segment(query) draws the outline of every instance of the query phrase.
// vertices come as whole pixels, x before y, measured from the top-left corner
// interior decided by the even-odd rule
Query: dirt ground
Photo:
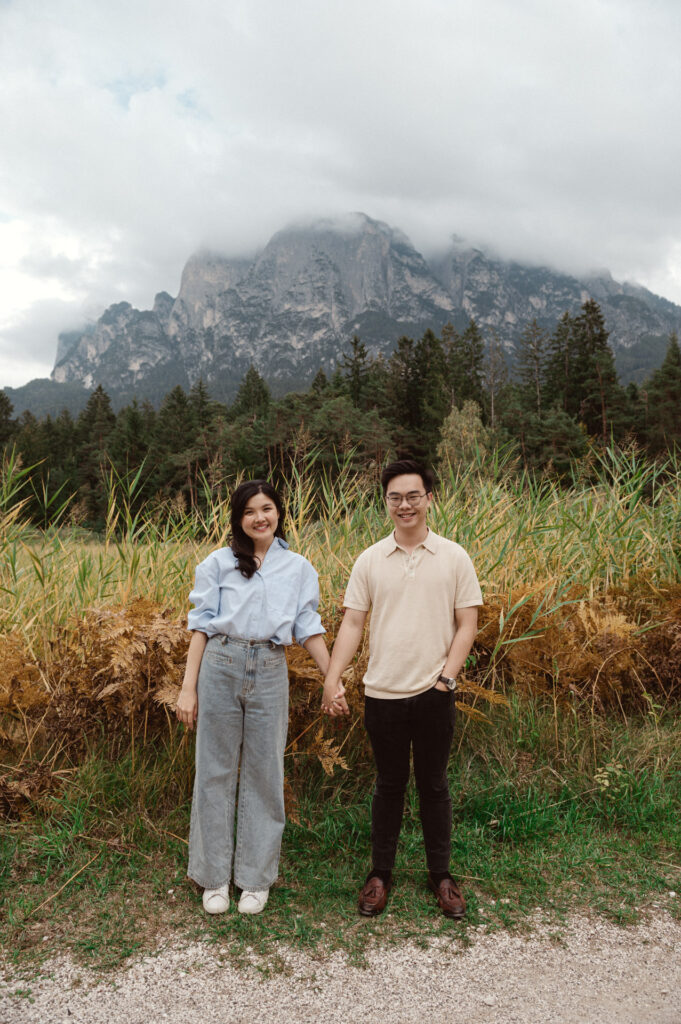
[[[323,949],[312,955],[274,945],[267,957],[251,955],[247,966],[234,966],[217,947],[198,942],[184,947],[168,946],[111,974],[92,974],[63,957],[43,964],[37,975],[11,970],[5,962],[0,981],[0,1021],[4,1024],[124,1024],[233,1024],[276,1024],[280,1022],[434,1024],[455,1021],[465,1024],[681,1024],[681,924],[661,909],[635,926],[621,927],[596,917],[575,917],[560,927],[537,924],[528,935],[478,930],[469,946],[440,939],[423,948],[413,945],[377,946],[368,953],[366,967],[351,966],[345,954],[325,955]]]

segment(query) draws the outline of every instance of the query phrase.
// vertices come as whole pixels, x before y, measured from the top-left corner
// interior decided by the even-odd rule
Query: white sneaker
[[[241,895],[238,905],[238,909],[240,913],[249,914],[256,914],[261,912],[264,908],[268,900],[269,890],[255,891],[244,890]]]
[[[202,898],[204,910],[210,914],[220,914],[225,912],[229,906],[229,885],[226,884],[216,889],[205,889]]]

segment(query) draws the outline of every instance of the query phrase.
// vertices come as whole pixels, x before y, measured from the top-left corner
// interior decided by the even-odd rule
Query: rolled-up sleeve
[[[220,596],[220,591],[218,583],[219,575],[219,568],[217,559],[214,555],[210,555],[195,569],[195,582],[194,587],[189,596],[190,603],[194,605],[188,615],[188,629],[201,631],[211,636],[217,632],[213,627],[213,623],[219,612]]]
[[[293,634],[298,643],[302,645],[311,636],[320,635],[325,633],[318,610],[320,596],[319,592],[318,575],[310,563],[305,561],[301,574],[296,615],[293,627]]]

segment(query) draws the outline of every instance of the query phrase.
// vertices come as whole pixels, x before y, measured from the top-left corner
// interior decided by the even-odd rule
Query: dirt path
[[[172,1024],[270,1024],[308,1022],[318,1024],[374,1024],[380,1022],[439,1024],[456,1021],[462,1024],[681,1024],[681,923],[662,912],[639,925],[623,929],[599,919],[575,918],[561,929],[537,927],[529,937],[478,931],[468,949],[439,940],[426,950],[411,945],[375,948],[365,969],[349,966],[345,955],[315,957],[276,947],[267,961],[257,959],[245,970],[221,961],[219,951],[204,944],[166,949],[110,976],[92,975],[64,959],[45,964],[38,979],[22,980],[5,972],[0,982],[0,1021],[4,1024],[155,1024],[162,1021]],[[18,988],[31,995],[14,995]],[[275,963],[277,972],[266,972]]]

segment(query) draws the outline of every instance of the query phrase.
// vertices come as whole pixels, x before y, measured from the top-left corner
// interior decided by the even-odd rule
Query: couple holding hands
[[[323,638],[317,574],[306,558],[289,550],[282,528],[284,510],[276,490],[264,480],[241,483],[232,496],[230,547],[216,550],[197,567],[188,624],[192,632],[183,684],[176,706],[177,719],[191,729],[197,723],[195,780],[191,813],[188,875],[204,888],[203,907],[211,915],[228,910],[230,880],[241,892],[237,910],[252,914],[262,912],[276,878],[284,823],[283,764],[288,722],[288,676],[284,649],[295,638],[310,654],[325,677],[321,709],[331,716],[349,714],[341,677],[360,645],[367,615],[371,610],[369,662],[365,676],[364,720],[374,754],[377,774],[371,813],[372,863],[359,897],[359,914],[376,917],[385,907],[390,889],[412,753],[426,853],[429,884],[444,915],[457,920],[465,914],[465,900],[449,872],[452,814],[447,772],[455,719],[454,688],[476,634],[481,592],[472,562],[461,546],[430,531],[426,516],[433,499],[433,474],[414,460],[400,460],[385,467],[380,480],[394,531],[359,554],[345,592],[343,620],[330,656]]]

